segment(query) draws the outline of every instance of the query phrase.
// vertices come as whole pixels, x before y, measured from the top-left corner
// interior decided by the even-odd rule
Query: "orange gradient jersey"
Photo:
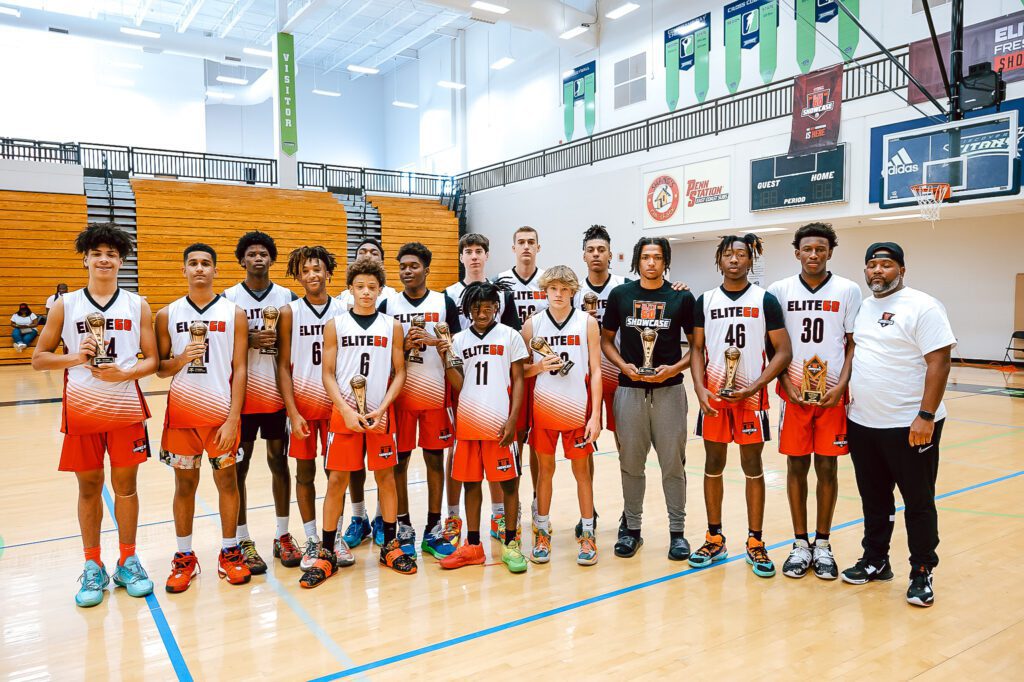
[[[457,334],[453,340],[453,352],[463,360],[464,379],[456,414],[456,439],[461,440],[499,440],[502,428],[510,415],[511,363],[527,358],[526,346],[519,332],[503,324],[495,323],[482,335],[471,327]]]
[[[245,400],[243,404],[243,414],[255,414],[276,412],[285,408],[276,383],[276,355],[266,352],[267,349],[250,348],[248,352],[247,374],[248,378]],[[246,315],[250,332],[264,329],[263,311],[266,306],[274,306],[280,310],[296,299],[295,294],[285,287],[271,283],[270,287],[258,295],[242,282],[224,291],[223,296],[241,308]]]
[[[588,314],[572,308],[568,318],[560,325],[554,321],[548,309],[532,317],[534,338],[540,337],[546,340],[554,353],[562,359],[573,363],[572,367],[564,377],[557,370],[542,372],[536,376],[532,404],[533,427],[546,430],[569,431],[585,427],[589,405],[589,349],[587,331]],[[534,362],[539,362],[544,358],[534,350]]]
[[[320,305],[312,304],[304,297],[289,303],[292,314],[291,341],[291,365],[293,389],[297,409],[303,418],[310,421],[330,419],[333,405],[325,390],[322,377],[323,339],[325,326],[344,310],[338,298],[329,297],[327,303]]]
[[[406,411],[421,411],[445,408],[446,389],[443,363],[435,347],[428,346],[419,351],[418,357],[407,354],[406,371],[406,382],[396,401],[397,408]],[[417,300],[410,299],[403,291],[381,305],[381,309],[402,324],[404,333],[408,334],[412,318],[422,316],[424,320],[424,329],[427,334],[436,336],[434,328],[437,322],[446,322],[454,333],[458,332],[460,325],[459,315],[450,299],[444,293],[428,291],[424,298]]]

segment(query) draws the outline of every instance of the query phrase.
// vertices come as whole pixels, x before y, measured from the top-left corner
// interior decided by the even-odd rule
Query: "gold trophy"
[[[587,292],[583,298],[584,305],[583,308],[585,312],[593,312],[597,310],[599,298],[598,295],[592,292]]]
[[[445,341],[449,344],[449,348],[444,357],[444,363],[445,369],[456,369],[462,374],[462,369],[463,361],[452,351],[450,346],[452,342],[449,326],[443,322],[437,322],[433,328],[437,337]]]
[[[809,360],[804,360],[803,367],[801,393],[802,399],[806,402],[812,404],[820,403],[827,389],[826,383],[827,377],[827,363],[815,355]]]
[[[542,337],[535,336],[531,340],[530,345],[532,349],[544,357],[551,356],[555,357],[561,361],[560,367],[552,371],[557,371],[560,376],[566,376],[575,364],[572,360],[564,360],[557,355],[552,349],[547,341]]]
[[[651,376],[657,373],[653,365],[653,356],[658,334],[656,330],[652,328],[645,328],[640,332],[643,354],[643,365],[637,371],[638,374],[644,376]]]
[[[190,339],[191,343],[205,343],[208,332],[208,326],[203,322],[198,320],[191,323],[189,329]],[[187,369],[187,374],[207,374],[207,369],[204,363],[203,356],[201,356],[192,360]]]
[[[106,354],[106,346],[104,338],[106,322],[104,316],[100,313],[94,312],[88,314],[85,319],[88,330],[96,343],[97,349],[91,363],[93,366],[97,366],[114,363],[116,359]]]
[[[367,415],[366,402],[366,377],[357,374],[350,379],[350,384],[356,405],[356,411],[361,416]],[[372,426],[372,419],[367,421]]]
[[[407,360],[411,363],[420,364],[424,362],[421,352],[418,345],[413,345],[409,352]],[[410,330],[413,328],[417,328],[423,330],[425,329],[425,319],[423,315],[415,315],[410,321]]]
[[[730,346],[725,350],[724,355],[726,368],[725,371],[725,380],[722,388],[718,393],[719,397],[728,397],[733,395],[737,390],[735,384],[739,361],[741,354],[740,350],[734,346]]]
[[[263,309],[262,313],[264,324],[264,330],[275,331],[280,314],[279,308],[273,306],[268,306]],[[278,355],[277,347],[260,348],[260,354],[273,355]]]

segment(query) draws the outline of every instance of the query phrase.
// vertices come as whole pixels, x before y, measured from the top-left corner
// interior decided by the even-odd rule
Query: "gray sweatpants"
[[[617,387],[613,403],[616,426],[615,436],[619,454],[625,513],[628,528],[632,530],[640,529],[646,485],[646,462],[652,443],[657,453],[668,514],[670,532],[684,532],[686,495],[685,450],[687,431],[687,398],[684,384],[647,389],[639,388]]]

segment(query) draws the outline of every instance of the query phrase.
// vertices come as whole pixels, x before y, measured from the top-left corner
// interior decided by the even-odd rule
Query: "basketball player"
[[[299,566],[304,570],[310,568],[318,557],[321,544],[316,524],[315,489],[317,442],[319,438],[322,453],[326,455],[327,436],[332,404],[323,386],[322,367],[324,327],[343,311],[339,301],[328,294],[327,288],[336,269],[336,259],[324,246],[303,246],[291,252],[287,266],[287,275],[298,281],[306,291],[304,296],[282,308],[278,328],[277,381],[288,414],[289,438],[288,454],[296,461],[296,496],[307,543]],[[336,547],[339,564],[350,565],[355,559],[341,540]]]
[[[308,588],[316,587],[333,575],[339,564],[335,551],[338,525],[350,472],[366,468],[374,472],[382,510],[384,540],[380,547],[379,563],[401,574],[410,575],[417,572],[416,558],[403,552],[397,541],[397,496],[394,473],[397,458],[392,404],[404,386],[406,376],[402,327],[394,318],[377,311],[377,300],[385,283],[385,271],[381,261],[363,257],[348,267],[346,280],[354,301],[353,310],[340,313],[324,331],[323,382],[333,404],[325,465],[328,475],[328,486],[324,500],[322,546],[319,557],[300,579],[300,586]],[[355,379],[362,381],[362,386],[352,387]]]
[[[438,343],[438,352],[442,354],[450,348],[464,363],[461,369],[449,368],[445,373],[454,391],[459,394],[459,406],[456,412],[456,439],[452,476],[465,486],[468,530],[466,543],[440,562],[442,568],[450,569],[483,564],[485,560],[480,540],[481,483],[484,477],[500,484],[504,509],[512,518],[518,518],[519,506],[518,484],[521,468],[518,449],[515,442],[517,421],[523,398],[523,364],[527,356],[526,347],[518,331],[496,321],[502,295],[508,286],[504,281],[494,282],[474,282],[465,289],[462,303],[464,315],[472,320],[471,326],[454,337],[451,346],[446,342]],[[520,548],[517,529],[505,528],[503,539],[502,561],[513,574],[527,571],[527,562]]]
[[[602,394],[600,332],[598,321],[573,307],[573,299],[579,288],[577,277],[568,266],[558,265],[545,271],[538,281],[548,303],[547,309],[527,319],[522,332],[530,357],[524,369],[526,377],[536,376],[531,417],[530,439],[539,463],[537,482],[537,508],[531,558],[535,563],[546,563],[550,560],[551,538],[549,518],[557,443],[561,440],[564,456],[569,459],[576,480],[582,527],[576,562],[581,565],[597,564],[597,549],[594,531],[594,508],[592,475],[589,465],[594,449],[593,444],[600,434]],[[535,338],[545,340],[551,353],[540,357],[529,344]],[[567,372],[564,368],[569,363],[573,363]]]
[[[432,258],[431,250],[417,241],[403,245],[398,251],[399,273],[405,290],[379,305],[378,310],[395,318],[403,327],[407,374],[405,387],[396,400],[396,422],[398,457],[395,476],[398,499],[398,538],[400,546],[407,554],[414,555],[416,538],[409,512],[407,480],[409,463],[414,447],[422,448],[427,471],[428,513],[421,549],[440,559],[454,552],[455,548],[444,535],[441,525],[441,505],[445,481],[444,450],[452,441],[452,426],[446,406],[446,385],[442,358],[426,347],[438,345],[434,330],[438,322],[447,323],[452,334],[460,331],[459,313],[448,294],[428,290],[426,284]],[[411,326],[414,317],[422,317],[423,327]]]
[[[239,424],[246,392],[249,330],[244,312],[236,305],[213,291],[217,257],[213,247],[198,242],[184,249],[182,270],[188,285],[188,294],[165,307],[156,315],[156,331],[160,360],[157,376],[171,378],[160,455],[161,461],[174,469],[175,487],[173,507],[177,545],[165,590],[172,593],[184,592],[201,570],[192,546],[192,538],[195,501],[204,451],[208,456],[219,495],[219,509],[222,532],[222,547],[218,562],[218,575],[234,585],[249,583],[251,574],[237,541],[237,521],[240,502],[239,485],[233,468],[239,455]],[[193,334],[193,325],[205,330],[202,339]]]
[[[373,237],[366,237],[358,244],[356,252],[356,259],[368,257],[383,263],[384,257],[384,250],[379,240]],[[354,305],[354,300],[350,291],[346,289],[337,297],[345,310],[350,310]],[[379,301],[382,302],[390,299],[397,293],[395,289],[389,286],[384,286],[381,290]],[[365,478],[365,470],[363,474]]]
[[[223,297],[241,307],[248,320],[248,379],[240,432],[243,455],[236,467],[240,500],[238,534],[245,562],[253,575],[266,573],[267,566],[259,554],[247,526],[246,481],[257,435],[261,435],[266,444],[268,466],[272,475],[272,488],[276,513],[276,527],[273,554],[286,567],[299,566],[302,555],[288,529],[291,493],[290,473],[285,449],[286,427],[286,412],[277,385],[277,331],[264,325],[263,314],[265,307],[273,306],[279,311],[297,298],[290,290],[271,281],[268,274],[278,255],[273,238],[255,230],[240,237],[235,250],[235,258],[246,273],[245,280],[225,291]]]
[[[120,552],[113,578],[116,585],[124,587],[131,597],[145,597],[154,588],[135,551],[139,504],[136,491],[137,467],[150,456],[146,419],[151,416],[137,380],[157,371],[156,344],[148,302],[137,295],[117,287],[118,271],[134,248],[131,238],[114,224],[92,224],[75,238],[75,247],[88,271],[87,287],[59,297],[50,309],[31,362],[34,370],[64,370],[61,430],[65,435],[58,470],[75,472],[78,485],[78,517],[86,560],[75,600],[79,607],[92,607],[101,603],[110,579],[100,554],[100,533],[103,516],[104,452],[109,455]],[[104,349],[100,348],[86,317],[101,314]],[[98,354],[113,361],[93,363]],[[63,354],[55,353],[62,339],[66,350]]]
[[[723,236],[716,249],[714,262],[724,278],[722,286],[703,293],[695,305],[693,345],[691,354],[694,388],[700,404],[696,433],[704,439],[706,455],[704,491],[708,522],[706,541],[688,560],[693,567],[705,567],[728,557],[721,521],[723,490],[722,476],[726,463],[728,444],[735,441],[740,447],[741,465],[745,475],[748,524],[746,559],[755,575],[768,578],[776,574],[762,538],[765,492],[761,455],[764,444],[769,438],[767,385],[788,367],[792,353],[781,308],[776,297],[748,281],[748,273],[754,261],[762,252],[762,243],[757,235],[750,233],[744,236]],[[768,341],[774,349],[774,355],[768,363]],[[730,357],[738,349],[739,358]]]
[[[777,387],[782,403],[778,452],[787,456],[787,491],[796,540],[783,568],[784,576],[802,578],[812,566],[816,577],[834,581],[838,576],[838,569],[829,544],[830,530],[838,492],[837,457],[847,454],[846,390],[850,379],[854,346],[852,337],[854,320],[861,301],[860,289],[854,282],[830,273],[828,263],[838,242],[832,225],[816,222],[799,227],[792,242],[802,269],[799,274],[772,284],[768,289],[780,302],[793,349],[793,359],[787,371],[780,374]],[[814,546],[810,545],[807,524],[807,481],[813,453],[817,483],[817,512]],[[818,367],[824,377],[824,390],[813,404],[804,398],[802,382],[808,371]]]

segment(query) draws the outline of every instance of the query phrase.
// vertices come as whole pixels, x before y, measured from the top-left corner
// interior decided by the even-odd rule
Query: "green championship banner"
[[[796,22],[796,48],[798,65],[802,73],[808,73],[812,68],[815,56],[816,40],[816,24],[829,22],[839,15],[838,44],[846,62],[853,58],[859,39],[859,29],[849,16],[840,9],[836,0],[795,0],[794,11]],[[844,0],[844,3],[853,15],[859,18],[859,0]]]
[[[277,98],[281,146],[282,151],[292,157],[297,151],[297,124],[295,86],[296,68],[294,52],[294,38],[291,34],[283,33],[278,33],[276,43],[276,60],[278,76],[278,85]]]
[[[859,40],[859,28],[847,13],[840,10],[838,26],[838,41],[840,49],[844,56],[845,61],[850,61],[854,56]],[[851,13],[859,19],[859,4],[860,0],[845,0],[844,4]]]
[[[566,141],[572,141],[575,124],[575,105],[577,101],[584,101],[584,117],[585,127],[588,135],[592,135],[596,125],[596,61],[592,61],[573,69],[571,74],[563,78],[563,104],[564,126]]]
[[[697,102],[704,102],[708,93],[709,85],[709,62],[711,19],[711,13],[706,14],[668,29],[664,33],[666,81],[666,98],[669,110],[674,112],[679,102],[679,72],[694,68],[694,85]]]
[[[726,68],[726,83],[730,93],[734,93],[739,89],[742,73],[742,49],[751,49],[760,44],[760,54],[759,69],[763,84],[771,82],[776,69],[777,59],[778,0],[739,0],[724,7],[724,36]]]

